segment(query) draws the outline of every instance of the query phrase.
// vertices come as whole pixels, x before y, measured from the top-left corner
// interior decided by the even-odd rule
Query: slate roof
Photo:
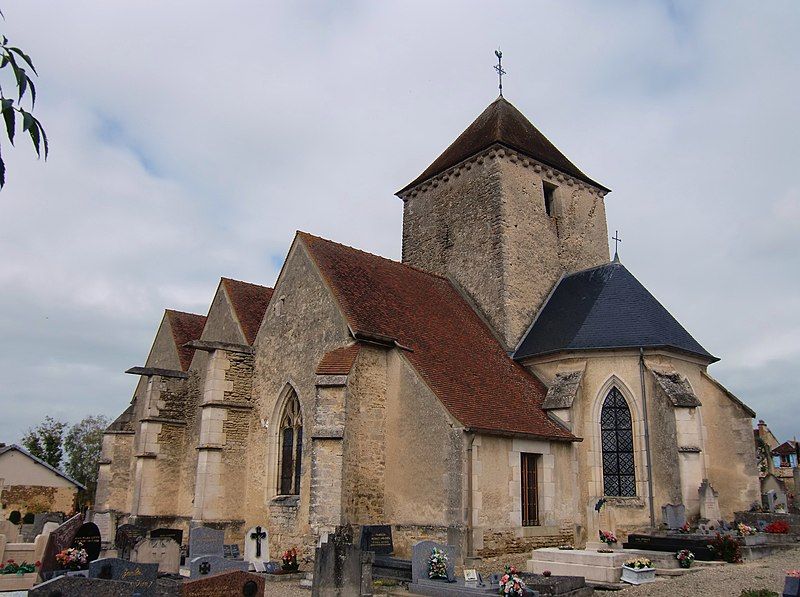
[[[273,294],[272,288],[222,277],[221,281],[230,300],[248,344],[252,345],[255,339],[267,308]]]
[[[206,316],[167,309],[165,313],[170,323],[174,341],[176,345],[182,370],[187,371],[190,365],[194,353],[194,349],[185,346],[186,343],[200,338],[206,321]]]
[[[400,347],[405,357],[453,417],[463,425],[476,431],[505,434],[521,434],[554,440],[573,441],[577,439],[567,430],[550,419],[540,407],[547,389],[533,376],[510,358],[483,322],[446,279],[409,266],[298,231],[298,239],[307,249],[339,305],[356,339],[371,339]]]
[[[713,362],[718,360],[702,347],[620,262],[614,262],[563,277],[559,282],[514,354],[515,359],[566,351],[625,348],[668,348],[695,355]]]
[[[52,466],[43,460],[35,456],[20,446],[15,444],[11,444],[9,445],[0,445],[0,455],[2,455],[9,451],[14,450],[21,453],[52,472],[68,481],[76,486],[80,489],[85,490],[85,486],[56,468]]]
[[[605,191],[609,190],[586,175],[578,168],[536,128],[521,112],[503,97],[497,97],[484,111],[421,175],[397,193],[400,194],[437,175],[476,154],[496,144],[500,144]]]
[[[360,348],[358,342],[350,345],[332,350],[325,354],[318,365],[316,371],[316,375],[348,375],[358,355]]]

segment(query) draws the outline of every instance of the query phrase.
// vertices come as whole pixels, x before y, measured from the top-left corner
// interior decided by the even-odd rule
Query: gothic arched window
[[[280,446],[279,453],[279,473],[278,494],[283,495],[298,495],[300,488],[300,480],[302,449],[302,418],[299,401],[296,393],[292,390],[287,398],[280,418],[279,437]]]
[[[632,422],[631,413],[623,396],[617,388],[613,387],[605,399],[601,413],[601,435],[603,467],[604,496],[636,496]]]

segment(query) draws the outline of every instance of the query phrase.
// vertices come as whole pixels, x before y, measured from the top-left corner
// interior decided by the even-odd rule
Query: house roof
[[[318,365],[316,371],[316,375],[348,375],[358,355],[360,347],[358,342],[350,345],[332,350],[325,354]]]
[[[564,276],[559,282],[514,354],[515,359],[564,351],[627,348],[668,348],[698,356],[711,362],[719,360],[704,349],[619,261]]]
[[[556,440],[575,441],[575,436],[547,416],[541,407],[546,390],[542,383],[510,358],[484,323],[446,279],[409,266],[298,231],[298,238],[307,249],[337,301],[356,339],[371,340],[399,347],[406,358],[453,417],[466,427],[488,433],[521,434]]]
[[[788,440],[778,446],[772,450],[772,454],[775,455],[786,456],[797,453],[797,449],[796,442]]]
[[[182,370],[187,371],[190,365],[195,349],[185,346],[186,343],[200,338],[206,321],[206,316],[168,309],[164,312],[169,320],[174,340],[178,353]]]
[[[418,177],[397,193],[400,194],[437,175],[495,144],[500,144],[605,191],[610,190],[591,179],[579,169],[557,148],[513,105],[501,96],[491,103],[475,121]]]
[[[254,342],[273,292],[272,288],[222,277],[221,282],[227,293],[246,339],[251,346]]]
[[[42,466],[73,484],[80,489],[85,490],[85,486],[49,464],[43,460],[35,456],[20,446],[15,444],[11,444],[9,445],[0,445],[0,455],[2,455],[13,450],[18,452],[26,456]]]

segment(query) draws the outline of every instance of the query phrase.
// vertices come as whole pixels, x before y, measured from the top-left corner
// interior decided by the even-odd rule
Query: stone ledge
[[[681,453],[699,453],[702,451],[700,447],[694,446],[683,446],[678,448],[678,452]]]
[[[336,427],[318,427],[313,430],[312,435],[312,439],[343,439],[343,427]]]
[[[153,452],[141,452],[143,453],[136,454],[135,457],[138,458],[157,458],[157,454]]]
[[[181,420],[177,419],[164,418],[160,417],[148,417],[140,420],[140,422],[145,423],[149,423],[149,422],[181,426],[185,426],[187,425],[186,421]]]
[[[167,369],[148,367],[132,367],[125,371],[125,373],[130,374],[144,376],[157,376],[169,378],[188,379],[188,373],[181,371]]]
[[[212,401],[207,401],[200,404],[200,408],[209,408],[213,407],[218,408],[225,408],[235,410],[253,410],[255,406],[248,404],[230,401],[218,400],[210,400]]]
[[[216,451],[220,451],[224,450],[224,445],[218,444],[207,443],[205,444],[201,444],[196,447],[196,450]]]
[[[98,461],[98,465],[110,465],[112,464],[112,460],[110,459],[102,459]]]
[[[318,387],[329,387],[346,386],[348,377],[347,375],[316,375],[316,379],[315,384]]]
[[[114,435],[135,435],[135,431],[119,430],[105,430],[104,429],[103,434]]]
[[[212,341],[194,340],[187,343],[183,346],[206,352],[213,352],[217,350],[222,350],[235,353],[254,354],[254,348],[248,345],[224,342]]]

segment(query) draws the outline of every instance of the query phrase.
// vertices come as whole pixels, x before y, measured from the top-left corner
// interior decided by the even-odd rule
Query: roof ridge
[[[165,308],[165,312],[176,313],[174,314],[184,315],[188,315],[196,317],[207,318],[207,315],[202,315],[195,313],[184,311],[179,310],[175,309]]]
[[[450,281],[446,276],[425,270],[421,268],[376,254],[348,245],[309,233],[298,229],[295,233],[299,236],[303,236],[329,243],[372,257],[377,258],[395,265],[415,271],[425,275],[439,279],[449,283]]]
[[[264,285],[237,279],[224,276],[221,276],[219,279],[236,283],[245,284],[262,288],[269,290],[274,290],[274,287]]]

